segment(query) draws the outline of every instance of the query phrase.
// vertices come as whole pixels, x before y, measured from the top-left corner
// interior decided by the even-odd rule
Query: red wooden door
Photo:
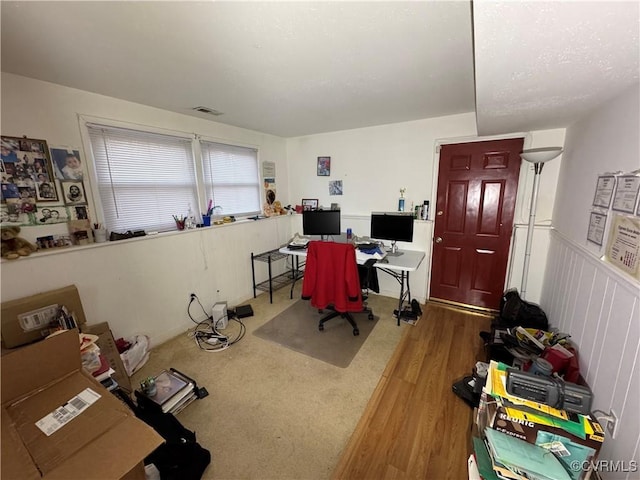
[[[512,230],[521,158],[523,138],[456,144],[442,146],[440,156],[432,261],[430,298],[465,305],[489,309],[498,309],[504,287]]]

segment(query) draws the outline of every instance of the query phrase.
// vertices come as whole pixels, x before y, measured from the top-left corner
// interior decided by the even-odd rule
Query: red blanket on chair
[[[353,312],[362,311],[363,307],[355,249],[352,244],[311,241],[308,246],[302,290],[302,299],[311,299],[311,305],[316,308],[323,309],[330,305],[338,312]]]

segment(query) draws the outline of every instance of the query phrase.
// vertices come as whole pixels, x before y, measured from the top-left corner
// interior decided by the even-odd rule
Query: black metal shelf
[[[268,279],[255,285],[255,289],[267,292],[271,289],[276,290],[290,284],[294,279],[292,271],[289,271],[282,274],[277,275],[271,279],[271,287]],[[302,272],[298,272],[296,280],[302,278]]]
[[[284,273],[274,276],[272,274],[272,262],[286,258],[289,255],[278,251],[278,249],[274,249],[255,255],[251,253],[254,297],[255,299],[257,290],[269,292],[271,304],[273,301],[273,291],[293,283],[297,279],[302,278],[302,271],[291,269]],[[268,279],[262,282],[256,283],[255,272],[255,261],[264,262],[268,264]]]

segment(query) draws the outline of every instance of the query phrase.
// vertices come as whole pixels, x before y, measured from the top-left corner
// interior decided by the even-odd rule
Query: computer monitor
[[[340,235],[341,231],[340,214],[340,210],[316,210],[312,211],[303,211],[303,235],[319,235],[322,237],[330,235]]]
[[[392,248],[389,254],[393,256],[401,255],[402,253],[397,251],[396,241],[413,242],[413,236],[414,218],[413,213],[405,212],[371,212],[371,230],[370,234],[371,238],[379,240],[388,240],[392,241]]]

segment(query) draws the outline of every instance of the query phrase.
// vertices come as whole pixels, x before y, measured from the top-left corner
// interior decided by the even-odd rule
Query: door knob
[[[437,211],[437,216],[441,216],[443,215],[443,211],[439,210],[441,211]]]
[[[436,237],[435,240],[436,243],[440,243],[442,242],[442,238],[440,237]]]

